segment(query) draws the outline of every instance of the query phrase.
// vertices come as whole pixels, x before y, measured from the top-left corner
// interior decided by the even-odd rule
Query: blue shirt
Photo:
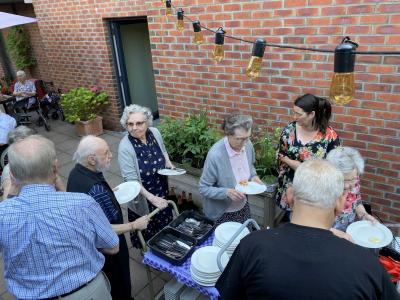
[[[99,205],[88,195],[77,193],[56,192],[54,186],[43,184],[25,185],[18,196],[7,200],[0,203],[0,249],[3,253],[5,272],[5,278],[9,291],[20,299],[36,299],[53,297],[67,293],[81,286],[95,277],[104,266],[104,256],[96,249],[115,247],[119,242],[118,237],[113,231]]]
[[[106,188],[103,185],[99,184],[94,184],[88,193],[89,196],[93,197],[98,204],[99,204],[110,223],[117,220],[118,218],[118,210],[114,205],[108,193]]]
[[[0,112],[0,145],[5,144],[7,144],[7,140],[8,140],[7,136],[9,132],[15,128],[17,124],[16,125],[16,120],[12,117],[4,113]]]

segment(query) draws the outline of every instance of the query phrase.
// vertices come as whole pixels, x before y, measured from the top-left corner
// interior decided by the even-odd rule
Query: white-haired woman
[[[246,195],[236,190],[235,187],[238,183],[243,182],[254,181],[261,184],[262,182],[256,173],[254,165],[255,159],[255,152],[252,144],[250,140],[253,121],[250,115],[232,114],[225,119],[223,127],[226,136],[214,144],[209,151],[204,166],[202,175],[199,184],[199,191],[202,197],[203,205],[203,210],[206,216],[214,220],[219,224],[224,222],[233,221],[242,223],[250,217],[250,210]]]
[[[32,96],[36,96],[36,89],[34,84],[31,80],[27,80],[25,71],[20,70],[16,73],[17,77],[17,81],[14,86],[14,90],[13,94],[16,98],[17,103],[22,100],[28,98],[29,98],[27,105],[27,109],[28,108],[34,104],[36,100]],[[18,104],[15,106],[19,107]],[[25,106],[25,104],[22,105]]]
[[[131,222],[157,208],[163,209],[148,224],[147,229],[142,233],[146,241],[168,224],[172,219],[172,210],[167,204],[166,198],[168,191],[168,186],[167,177],[158,174],[157,171],[164,168],[173,168],[167,152],[161,135],[157,128],[151,127],[153,119],[151,111],[148,108],[137,105],[130,105],[125,108],[120,121],[122,127],[126,129],[128,133],[122,139],[119,145],[118,154],[118,160],[122,175],[125,181],[139,181],[142,185],[139,196],[128,204],[128,219]],[[132,245],[137,248],[141,248],[140,241],[135,233],[131,233],[131,237]]]
[[[348,225],[356,220],[368,220],[374,223],[377,222],[375,218],[368,214],[363,205],[361,200],[360,185],[360,181],[359,177],[364,171],[364,161],[360,154],[356,149],[349,147],[338,147],[329,152],[326,159],[334,165],[339,170],[343,173],[344,177],[345,188],[348,192],[343,211],[336,219],[333,228],[345,232]]]

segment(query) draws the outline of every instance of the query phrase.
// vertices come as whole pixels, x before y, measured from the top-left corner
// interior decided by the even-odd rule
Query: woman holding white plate
[[[118,154],[118,161],[124,181],[137,181],[141,182],[141,188],[140,193],[136,199],[128,203],[128,219],[131,223],[141,216],[145,215],[157,208],[162,209],[148,224],[147,229],[142,233],[146,241],[172,221],[172,211],[165,199],[168,192],[168,184],[167,177],[162,175],[158,174],[158,170],[166,168],[174,168],[170,160],[161,135],[157,128],[151,127],[153,119],[152,113],[148,108],[137,105],[131,105],[126,107],[119,123],[129,132],[122,139],[119,145]],[[133,246],[137,248],[142,248],[136,233],[131,233],[131,241]]]
[[[349,147],[338,147],[329,152],[326,159],[342,172],[344,176],[345,189],[348,191],[343,211],[336,219],[333,228],[345,232],[347,227],[356,220],[367,220],[377,224],[377,220],[374,217],[367,213],[361,201],[360,184],[360,180],[359,176],[364,172],[364,161],[360,154],[356,149]]]
[[[209,151],[204,166],[202,175],[199,184],[199,191],[202,197],[203,205],[203,210],[206,216],[216,221],[217,225],[225,222],[232,221],[242,223],[250,218],[250,208],[248,203],[246,194],[242,191],[249,189],[259,189],[264,191],[265,187],[257,174],[254,166],[255,156],[254,148],[250,140],[253,121],[250,115],[232,114],[225,119],[223,126],[225,137],[214,144]]]

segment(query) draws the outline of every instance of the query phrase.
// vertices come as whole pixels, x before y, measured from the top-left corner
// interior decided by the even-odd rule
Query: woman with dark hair
[[[305,160],[317,158],[324,159],[328,152],[340,145],[340,141],[336,132],[329,125],[329,121],[331,117],[331,104],[327,99],[315,96],[311,94],[305,94],[295,100],[293,109],[294,117],[294,121],[288,124],[282,131],[279,144],[278,165],[279,172],[278,179],[278,189],[276,197],[277,204],[283,209],[289,211],[290,207],[286,195],[286,191],[288,186],[293,180],[295,170]]]

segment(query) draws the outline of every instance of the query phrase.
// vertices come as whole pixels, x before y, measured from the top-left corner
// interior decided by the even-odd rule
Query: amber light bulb
[[[248,65],[246,69],[246,74],[249,78],[254,79],[258,77],[261,70],[263,56],[265,51],[266,43],[267,42],[263,39],[257,39],[254,45],[253,44],[252,55]]]
[[[168,17],[172,15],[172,9],[171,0],[167,0],[165,1],[166,7],[165,15]]]
[[[201,30],[200,22],[198,21],[192,23],[194,32],[194,42],[198,45],[203,44],[204,40],[203,34]]]
[[[217,62],[221,62],[224,58],[224,47],[223,49],[224,42],[225,32],[221,26],[216,32],[215,37],[215,44],[213,54],[213,59]]]
[[[359,45],[351,41],[349,37],[347,37],[342,40],[341,44],[336,47],[334,57],[334,72],[331,83],[330,90],[330,99],[335,103],[340,105],[344,105],[348,103],[353,100],[355,93],[354,71],[355,61],[356,56],[355,51],[358,46]]]
[[[177,13],[177,30],[181,31],[181,33],[184,29],[184,10],[183,12],[182,8],[179,8],[179,9]]]

